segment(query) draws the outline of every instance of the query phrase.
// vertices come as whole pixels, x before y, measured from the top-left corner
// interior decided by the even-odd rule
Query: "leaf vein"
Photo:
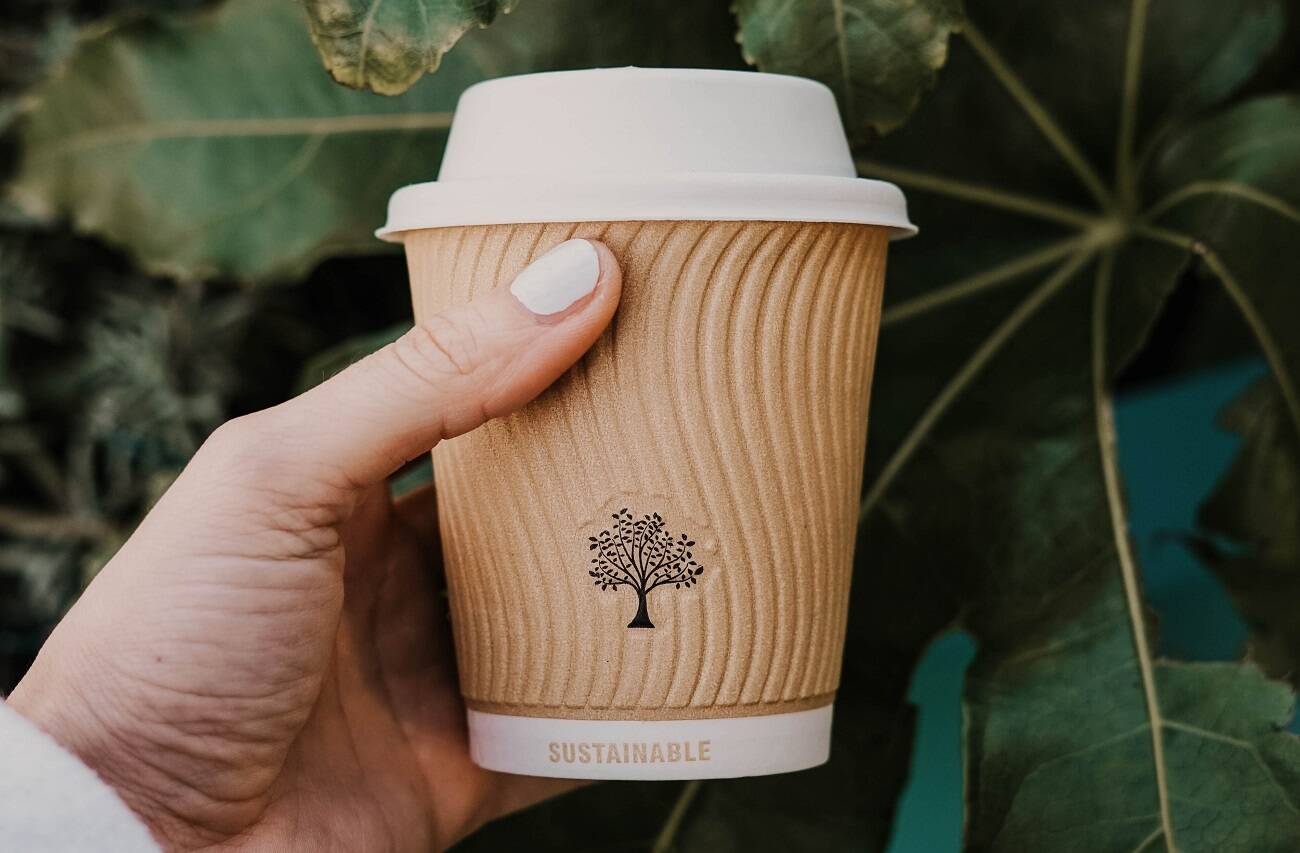
[[[890,307],[882,313],[881,324],[887,326],[946,306],[953,302],[968,298],[1013,281],[1020,276],[1038,269],[1077,251],[1087,242],[1085,237],[1077,237],[1051,244],[1039,250],[1019,256],[976,274],[928,291],[922,295]]]
[[[841,75],[844,85],[845,124],[850,127],[855,127],[855,107],[846,29],[845,24],[845,17],[844,0],[831,0],[833,21],[835,26],[837,48]]]
[[[1135,143],[1139,86],[1145,29],[1148,15],[1148,0],[1132,0],[1127,41],[1116,156],[1117,181],[1122,199],[1126,205],[1132,205],[1134,200],[1133,158]]]
[[[1053,146],[1103,209],[1108,210],[1114,206],[1110,193],[1096,172],[1057,123],[1030,91],[993,46],[968,19],[962,31],[977,54],[1026,115]]]
[[[305,139],[299,149],[277,174],[268,176],[256,190],[208,217],[193,224],[190,228],[176,236],[175,241],[178,246],[187,246],[204,236],[206,230],[241,213],[256,209],[282,191],[307,170],[324,143],[324,136],[310,136]]]
[[[892,483],[896,476],[952,404],[1001,348],[1073,275],[1091,256],[1090,252],[1082,251],[1067,260],[1009,314],[987,339],[979,346],[934,399],[895,450],[860,504],[859,524],[866,519]]]
[[[1092,315],[1092,385],[1099,454],[1112,530],[1121,576],[1134,647],[1151,730],[1152,758],[1162,831],[1168,851],[1176,851],[1161,728],[1164,723],[1155,680],[1153,659],[1149,646],[1137,569],[1130,547],[1126,516],[1120,484],[1112,399],[1107,391],[1107,365],[1105,361],[1107,338],[1106,318],[1113,277],[1114,252],[1107,251],[1098,267]]]
[[[104,128],[99,128],[69,137],[59,144],[49,146],[30,155],[32,161],[63,157],[100,147],[134,143],[142,144],[165,140],[247,137],[333,135],[403,131],[442,130],[450,127],[452,114],[448,112],[419,112],[271,118],[204,119],[130,123]]]
[[[856,165],[859,172],[890,181],[911,188],[995,208],[1023,214],[1032,217],[1079,227],[1093,227],[1100,221],[1094,214],[1054,202],[965,181],[889,165],[885,163],[858,158]]]
[[[1252,743],[1193,725],[1173,720],[1166,720],[1164,726],[1169,729],[1241,749],[1249,753],[1273,786],[1278,790],[1287,806],[1292,812],[1300,814],[1300,809],[1292,799],[1286,786],[1277,777],[1274,771],[1264,760],[1257,747]]]
[[[358,64],[356,85],[365,85],[367,81],[366,71],[368,62],[369,40],[373,26],[374,19],[383,0],[374,0],[369,9],[363,24],[358,55]]]
[[[1148,848],[1151,844],[1159,839],[1163,836],[1163,829],[1157,826],[1155,830],[1143,840],[1139,844],[1132,853],[1141,853]]]
[[[684,785],[652,847],[652,853],[668,853],[673,847],[675,839],[687,812],[703,784],[702,780],[697,779],[688,782]]]
[[[1185,201],[1200,195],[1219,194],[1239,198],[1258,205],[1300,225],[1300,210],[1279,197],[1245,183],[1233,181],[1196,181],[1170,193],[1151,206],[1144,219],[1152,222],[1164,213]]]
[[[1200,257],[1211,270],[1237,306],[1264,354],[1285,401],[1294,427],[1300,435],[1300,391],[1297,387],[1296,378],[1292,376],[1281,350],[1256,307],[1221,258],[1208,246],[1190,235],[1148,225],[1138,227],[1138,232],[1150,238],[1180,247]]]

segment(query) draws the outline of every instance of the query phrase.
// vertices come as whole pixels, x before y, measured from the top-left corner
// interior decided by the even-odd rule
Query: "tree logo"
[[[638,609],[628,628],[655,628],[648,615],[647,597],[654,589],[671,584],[678,589],[695,585],[704,568],[693,558],[692,548],[696,545],[684,532],[677,539],[666,530],[662,516],[657,512],[635,520],[627,507],[611,515],[614,525],[589,538],[589,549],[594,552],[588,573],[602,591],[627,585],[637,593]]]

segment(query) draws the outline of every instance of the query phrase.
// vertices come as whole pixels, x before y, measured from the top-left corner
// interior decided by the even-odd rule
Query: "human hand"
[[[490,819],[568,789],[574,782],[494,774],[471,763],[446,616],[435,587],[436,527],[432,489],[391,502],[385,478],[436,443],[522,407],[565,371],[601,335],[619,300],[622,275],[604,244],[572,241],[511,286],[432,318],[397,341],[292,401],[230,422],[216,431],[52,635],[8,702],[83,760],[114,788],[166,849],[441,850]]]

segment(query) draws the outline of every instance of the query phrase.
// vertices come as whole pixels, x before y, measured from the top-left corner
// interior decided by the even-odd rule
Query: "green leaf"
[[[76,227],[127,247],[146,271],[186,278],[226,275],[248,280],[301,274],[322,257],[369,246],[389,192],[398,184],[432,176],[458,88],[424,86],[402,99],[384,99],[344,90],[321,74],[297,9],[275,0],[233,0],[213,15],[182,22],[139,22],[86,41],[63,73],[37,93],[36,107],[19,122],[22,163],[9,193],[25,211],[48,220],[70,215]],[[445,80],[448,87],[470,83],[468,69]]]
[[[1268,681],[1252,667],[1233,664],[1163,664],[1156,664],[1154,683],[1162,714],[1152,721],[1140,713],[1134,673],[1058,668],[1047,678],[1057,683],[1071,678],[1076,722],[1083,732],[1073,738],[1075,749],[1062,749],[1071,738],[1045,741],[1038,737],[1016,749],[1032,762],[989,849],[1111,851],[1175,849],[1163,834],[1152,787],[1164,788],[1178,851],[1282,851],[1294,849],[1300,833],[1297,794],[1300,789],[1300,741],[1280,730],[1290,718],[1293,698],[1285,685]],[[1041,734],[1041,725],[1030,708],[1022,704],[995,715],[997,724],[984,730],[984,749],[1004,747],[1030,733]],[[1157,779],[1150,770],[1153,727],[1159,734],[1163,775]],[[986,696],[990,708],[998,709],[1008,697]],[[1021,673],[1037,688],[1039,673]]]
[[[1201,534],[1193,540],[1198,553],[1207,560],[1233,596],[1251,628],[1250,657],[1275,678],[1300,679],[1300,613],[1295,604],[1300,598],[1300,439],[1292,425],[1276,383],[1262,380],[1226,409],[1220,422],[1243,438],[1240,454],[1202,507],[1198,519]]]
[[[1225,412],[1224,424],[1242,435],[1245,442],[1239,458],[1202,509],[1198,550],[1222,578],[1252,628],[1250,655],[1272,675],[1296,679],[1300,666],[1300,624],[1294,616],[1294,595],[1300,588],[1300,392],[1300,287],[1300,261],[1293,252],[1300,232],[1300,98],[1290,95],[1254,98],[1175,134],[1155,164],[1163,195],[1154,203],[1150,234],[1173,245],[1188,246],[1236,305],[1273,375]]]
[[[1252,99],[1176,133],[1156,160],[1157,185],[1161,195],[1152,204],[1152,225],[1146,232],[1153,238],[1190,250],[1233,299],[1271,367],[1287,416],[1300,434],[1300,335],[1295,334],[1300,313],[1300,261],[1293,249],[1300,230],[1300,96],[1281,95]]]
[[[165,23],[139,23],[84,41],[64,73],[37,92],[33,107],[18,125],[23,159],[9,195],[26,211],[47,221],[70,216],[75,227],[123,246],[149,271],[184,278],[227,276],[249,281],[299,276],[324,256],[382,250],[372,231],[383,222],[387,198],[398,186],[435,177],[452,111],[462,89],[482,79],[516,72],[626,63],[699,66],[739,64],[726,9],[702,3],[669,17],[667,0],[627,9],[593,0],[564,0],[528,5],[490,29],[471,32],[445,60],[440,71],[397,98],[383,98],[338,87],[321,71],[298,9],[280,0],[230,0],[214,14]]]
[[[0,18],[0,130],[6,126],[18,109],[17,98],[33,85],[51,75],[73,51],[83,30],[103,31],[128,21],[149,17],[163,17],[196,10],[212,4],[215,0],[99,0],[93,4],[74,0],[45,0],[45,2],[8,4]]]
[[[426,72],[436,71],[443,57],[464,33],[473,26],[486,27],[500,14],[511,11],[515,0],[325,0],[302,0],[309,19],[311,36],[327,69],[337,82],[355,88],[369,88],[380,94],[393,95],[406,91]]]
[[[949,35],[961,27],[961,0],[822,0],[807,3],[784,0],[737,0],[735,10],[740,26],[738,37],[747,60],[762,70],[811,77],[829,85],[838,97],[846,127],[852,136],[865,136],[871,128],[883,134],[901,125],[914,110],[924,91],[933,86],[937,73],[946,60]]]

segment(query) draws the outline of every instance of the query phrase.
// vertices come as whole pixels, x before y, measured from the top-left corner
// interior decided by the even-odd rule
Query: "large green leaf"
[[[64,73],[41,89],[19,127],[22,161],[10,194],[27,212],[50,220],[69,215],[76,227],[124,246],[148,270],[188,278],[222,275],[251,280],[298,275],[324,256],[381,249],[371,232],[383,222],[385,201],[396,187],[435,176],[452,110],[462,89],[478,80],[517,72],[633,62],[650,65],[738,65],[727,9],[703,3],[667,17],[668,0],[625,9],[593,0],[554,0],[528,4],[496,26],[469,34],[438,71],[398,98],[382,98],[341,88],[322,72],[297,8],[281,0],[231,0],[216,13],[182,22],[136,24],[85,41]]]
[[[1282,95],[1252,99],[1195,124],[1175,135],[1155,156],[1154,170],[1159,197],[1153,201],[1144,235],[1190,251],[1223,286],[1240,311],[1271,368],[1284,411],[1295,432],[1300,435],[1300,319],[1300,261],[1293,249],[1300,230],[1300,95]]]
[[[311,35],[326,67],[337,81],[353,88],[370,88],[381,94],[399,94],[409,88],[427,71],[437,71],[443,56],[467,30],[474,26],[485,27],[494,21],[498,14],[510,11],[514,0],[367,0],[302,0],[309,18]]]
[[[1280,383],[1288,382],[1288,344],[1299,337],[1295,267],[1283,247],[1300,239],[1293,202],[1281,202],[1262,188],[1280,169],[1275,150],[1300,133],[1298,118],[1249,103],[1192,121],[1233,95],[1274,47],[1285,23],[1281,1],[1135,0],[1004,2],[967,0],[968,17],[937,87],[902,130],[860,149],[860,170],[903,184],[923,236],[893,250],[875,388],[849,658],[870,654],[879,666],[881,688],[902,701],[906,668],[937,633],[958,624],[980,642],[965,690],[966,847],[971,850],[1292,850],[1300,846],[1300,748],[1282,728],[1290,717],[1291,692],[1246,664],[1191,665],[1155,659],[1138,567],[1130,546],[1111,415],[1114,379],[1143,344],[1172,289],[1188,271],[1220,280],[1256,331]],[[779,68],[824,75],[822,55]]]
[[[1300,579],[1300,442],[1276,383],[1263,380],[1228,407],[1221,418],[1224,425],[1243,437],[1242,451],[1198,516],[1201,533],[1194,541],[1197,550],[1215,570],[1233,596],[1251,628],[1250,657],[1272,676],[1300,679]]]
[[[199,9],[215,0],[99,0],[90,4],[79,0],[38,0],[6,4],[0,15],[0,129],[4,129],[18,108],[17,98],[27,89],[48,76],[75,49],[79,28],[89,26],[102,30],[145,16],[166,16]]]
[[[87,41],[64,72],[39,91],[35,108],[20,121],[22,161],[10,196],[29,213],[48,219],[71,215],[75,226],[125,246],[148,271],[190,278],[224,274],[247,279],[302,273],[321,257],[368,246],[389,192],[397,183],[431,176],[458,89],[474,79],[470,68],[450,72],[443,88],[427,84],[403,99],[376,98],[337,87],[320,70],[297,9],[275,0],[233,0],[214,15],[188,22],[138,23]]]
[[[1155,238],[1192,250],[1232,298],[1272,370],[1272,378],[1229,408],[1224,422],[1246,440],[1241,455],[1203,509],[1200,521],[1208,536],[1200,540],[1200,549],[1225,582],[1252,628],[1251,654],[1270,674],[1295,680],[1300,669],[1300,620],[1296,616],[1296,593],[1300,592],[1300,383],[1300,262],[1294,250],[1300,229],[1300,99],[1293,95],[1257,98],[1195,124],[1172,138],[1155,163],[1163,195],[1152,208],[1158,215],[1147,231]]]
[[[847,129],[856,134],[871,128],[884,133],[902,124],[916,107],[923,91],[931,87],[946,58],[949,34],[960,26],[962,0],[822,0],[815,2],[790,2],[786,0],[738,0],[734,6],[740,26],[739,39],[747,60],[767,70],[821,79],[836,92]]]

